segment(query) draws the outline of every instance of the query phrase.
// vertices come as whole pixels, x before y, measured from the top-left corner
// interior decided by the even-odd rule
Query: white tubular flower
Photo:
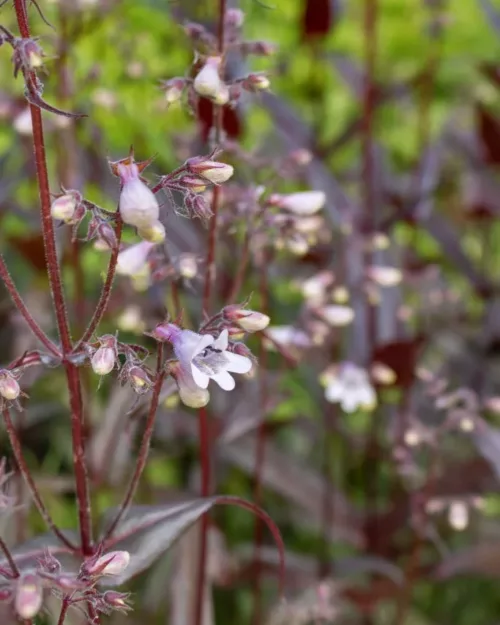
[[[122,163],[118,164],[117,171],[122,183],[122,188],[119,201],[119,208],[120,214],[124,223],[134,226],[139,229],[147,229],[159,221],[159,204],[154,194],[144,182],[139,178],[139,170],[136,164],[132,162],[128,164]]]
[[[324,374],[323,380],[326,384],[325,394],[326,400],[332,403],[339,403],[344,411],[350,413],[354,412],[358,409],[371,410],[376,406],[377,400],[375,391],[369,380],[367,372],[363,369],[351,363],[343,363],[335,373],[331,371]]]
[[[348,325],[352,322],[355,316],[355,312],[350,306],[340,305],[329,305],[318,310],[318,312],[325,321],[332,326],[336,327],[340,327]]]
[[[270,203],[299,216],[309,216],[315,214],[324,206],[326,199],[325,193],[321,191],[307,191],[283,195],[275,194],[270,197]]]
[[[215,99],[223,89],[224,84],[221,80],[219,73],[219,69],[221,64],[222,59],[219,57],[209,57],[204,65],[194,80],[193,87],[197,94],[208,98]]]
[[[155,330],[154,335],[158,340],[167,340],[173,344],[175,354],[179,362],[180,370],[177,375],[177,381],[181,392],[188,393],[192,389],[193,383],[201,389],[207,389],[210,379],[214,380],[223,390],[233,390],[235,386],[235,379],[229,374],[234,373],[246,374],[252,369],[252,362],[250,358],[228,351],[228,332],[225,328],[216,340],[212,335],[201,335],[193,331],[181,329],[174,324],[159,325]]]
[[[148,256],[155,243],[147,241],[143,241],[127,248],[118,254],[116,272],[121,275],[135,276],[141,273],[147,263]]]

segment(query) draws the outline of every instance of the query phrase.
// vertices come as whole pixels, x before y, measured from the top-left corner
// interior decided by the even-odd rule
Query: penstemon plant
[[[253,262],[263,277],[271,251],[278,245],[301,255],[308,247],[308,239],[323,225],[318,215],[326,199],[322,192],[279,193],[280,180],[292,177],[309,160],[306,151],[296,151],[281,162],[261,161],[225,138],[222,107],[235,107],[244,93],[257,94],[271,87],[267,74],[260,72],[230,79],[225,69],[229,53],[268,56],[275,49],[270,43],[243,40],[244,13],[220,0],[217,34],[199,24],[189,23],[184,26],[196,52],[189,77],[166,79],[162,85],[168,105],[181,101],[189,110],[195,110],[201,98],[211,103],[213,114],[207,154],[190,157],[171,172],[161,174],[153,187],[143,173],[154,160],[137,161],[133,147],[127,156],[108,164],[120,187],[117,210],[105,209],[86,198],[80,189],[69,188],[66,175],[51,189],[41,111],[66,119],[85,117],[51,106],[43,97],[44,53],[28,22],[30,4],[25,0],[13,0],[19,36],[0,25],[0,43],[12,49],[13,76],[22,78],[30,112],[39,199],[41,229],[58,338],[49,337],[31,314],[9,272],[4,259],[0,256],[0,276],[17,308],[41,346],[27,352],[0,368],[0,392],[2,413],[15,462],[50,533],[34,539],[32,550],[21,544],[12,550],[1,537],[0,600],[11,607],[12,614],[30,624],[45,611],[48,593],[60,599],[59,625],[74,611],[94,625],[100,622],[101,615],[131,610],[129,594],[112,589],[128,579],[127,571],[140,572],[155,558],[125,548],[144,529],[161,521],[164,535],[160,550],[166,550],[185,529],[201,518],[201,535],[194,624],[203,623],[203,595],[207,562],[207,512],[218,502],[246,507],[268,524],[278,544],[283,568],[283,543],[274,522],[259,508],[258,477],[255,503],[211,493],[209,425],[207,407],[213,385],[230,392],[239,384],[238,376],[252,375],[265,364],[261,348],[261,364],[244,341],[255,332],[288,356],[280,341],[264,333],[270,322],[264,297],[261,311],[249,308],[249,299],[239,303],[247,267]],[[22,410],[28,395],[23,390],[23,375],[31,367],[64,370],[68,394],[78,531],[61,529],[53,519],[28,466],[13,414]],[[107,515],[97,536],[91,502],[93,478],[89,471],[84,376],[89,367],[99,378],[116,374],[120,383],[131,388],[147,416],[130,482],[117,509]],[[202,497],[148,512],[131,507],[146,465],[159,402],[168,394],[169,380],[174,381],[181,403],[198,410]],[[98,334],[110,303],[113,284],[117,275],[170,286],[175,296],[175,311],[143,334],[156,342],[156,365],[147,347],[121,341],[119,334]],[[67,230],[69,246],[82,240],[110,253],[106,276],[95,308],[79,338],[73,336],[63,282],[55,229]],[[174,263],[167,251],[166,213],[162,195],[184,219],[199,219],[208,229],[203,292],[199,299],[197,327],[185,327],[177,290],[177,277],[196,278],[200,261],[188,255]],[[231,291],[217,313],[212,313],[219,236],[244,231],[243,252]],[[220,158],[225,154],[255,173],[266,163],[277,171],[260,184],[224,184],[239,172]],[[5,489],[10,477],[2,463],[0,509],[13,509],[15,502]],[[121,242],[125,231],[140,240],[128,245]],[[39,17],[44,18],[40,7],[33,2]],[[79,317],[72,327],[83,325]],[[235,209],[231,220],[226,211]]]

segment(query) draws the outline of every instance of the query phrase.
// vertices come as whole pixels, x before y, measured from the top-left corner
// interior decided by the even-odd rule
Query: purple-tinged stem
[[[4,554],[7,561],[11,569],[14,578],[18,578],[20,575],[19,570],[9,549],[3,539],[0,536],[0,549]]]
[[[92,553],[92,534],[90,505],[84,447],[83,424],[83,407],[78,369],[71,363],[65,359],[73,350],[57,253],[53,221],[50,210],[51,200],[46,159],[42,117],[40,108],[30,103],[30,109],[32,122],[34,150],[40,201],[42,231],[49,281],[61,344],[70,400],[71,414],[73,455],[82,553],[86,555]],[[30,33],[25,0],[14,0],[14,6],[21,37],[30,39]],[[33,72],[29,78],[34,85],[37,76]]]
[[[50,352],[55,356],[60,357],[61,355],[56,345],[51,341],[31,315],[20,295],[10,275],[7,267],[3,258],[0,255],[0,276],[18,310],[30,328],[33,333]]]
[[[69,602],[69,598],[66,594],[63,599],[62,603],[61,610],[57,624],[58,625],[63,625],[68,609],[70,604]]]
[[[14,425],[10,416],[9,409],[5,408],[3,414],[7,434],[12,448],[17,465],[29,489],[40,514],[47,525],[65,546],[66,546],[73,552],[77,552],[78,548],[74,545],[64,536],[59,528],[55,524],[43,502],[22,453],[21,445]]]
[[[103,546],[111,536],[128,510],[133,499],[141,477],[146,464],[155,422],[156,414],[158,408],[162,386],[167,372],[163,363],[163,343],[158,344],[157,358],[156,377],[146,424],[139,451],[138,460],[124,498],[120,506],[118,513],[101,540]]]

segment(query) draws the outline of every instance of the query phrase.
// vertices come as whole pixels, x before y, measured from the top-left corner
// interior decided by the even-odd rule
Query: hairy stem
[[[0,549],[4,554],[7,561],[11,569],[13,576],[16,578],[20,576],[19,570],[9,549],[3,539],[0,536]]]
[[[73,350],[57,253],[53,221],[50,210],[51,203],[41,110],[30,102],[30,109],[32,122],[34,150],[39,194],[42,231],[49,281],[61,344],[70,398],[74,468],[77,494],[77,502],[82,550],[85,555],[91,553],[92,546],[90,500],[88,488],[85,460],[83,428],[83,408],[78,368],[65,359]],[[30,38],[30,33],[25,0],[13,0],[20,33],[23,38]],[[34,84],[36,77],[34,72],[30,78]]]
[[[156,377],[154,387],[144,432],[139,450],[139,454],[136,466],[125,495],[118,512],[108,529],[101,540],[102,545],[110,538],[128,510],[133,499],[142,474],[146,464],[157,411],[159,403],[162,386],[167,372],[163,363],[163,343],[158,343]]]
[[[73,553],[79,549],[73,545],[63,534],[54,522],[44,504],[31,474],[22,453],[22,448],[14,425],[10,416],[9,409],[5,408],[3,411],[4,420],[7,433],[17,465],[29,489],[40,514],[47,525],[65,546],[67,546]]]

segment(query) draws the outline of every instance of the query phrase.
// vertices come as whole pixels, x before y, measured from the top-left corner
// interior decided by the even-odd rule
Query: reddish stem
[[[70,604],[69,602],[69,598],[66,594],[63,599],[62,603],[61,610],[57,625],[63,625],[68,609]]]
[[[57,253],[53,221],[50,210],[51,203],[41,110],[36,106],[30,103],[36,168],[39,192],[42,231],[49,281],[62,349],[63,359],[72,352],[72,344]],[[90,502],[85,461],[83,429],[83,409],[78,368],[64,359],[70,401],[71,411],[73,453],[82,552],[86,555],[92,552],[92,546]],[[23,38],[30,38],[30,33],[25,0],[13,0],[20,33]],[[34,72],[28,77],[32,83],[36,84],[36,76]]]
[[[216,260],[216,246],[218,223],[218,210],[219,204],[220,188],[216,186],[213,190],[213,194],[211,208],[213,214],[211,220],[208,241],[208,249],[206,261],[206,268],[203,298],[203,311],[208,314],[210,309],[210,302],[212,286],[215,280]]]
[[[12,575],[17,579],[20,575],[19,570],[9,549],[3,539],[0,536],[0,550],[3,552],[12,572]]]
[[[64,545],[68,547],[73,552],[79,551],[62,533],[60,529],[56,526],[42,500],[22,453],[22,448],[14,425],[10,416],[9,410],[6,407],[3,411],[3,415],[6,429],[16,462],[21,473],[30,491],[34,501],[42,517],[47,525],[54,533]]]
[[[141,443],[137,462],[125,496],[120,506],[118,513],[101,540],[101,544],[105,544],[111,536],[128,510],[133,499],[138,485],[144,469],[146,465],[149,449],[154,427],[156,415],[159,403],[162,386],[167,372],[163,364],[163,343],[158,343],[157,359],[156,378],[145,428]]]
[[[36,321],[34,320],[17,290],[6,265],[4,260],[0,255],[0,277],[5,285],[12,299],[18,310],[23,317],[33,333],[50,352],[55,356],[60,357],[61,355],[57,347],[43,331]]]

